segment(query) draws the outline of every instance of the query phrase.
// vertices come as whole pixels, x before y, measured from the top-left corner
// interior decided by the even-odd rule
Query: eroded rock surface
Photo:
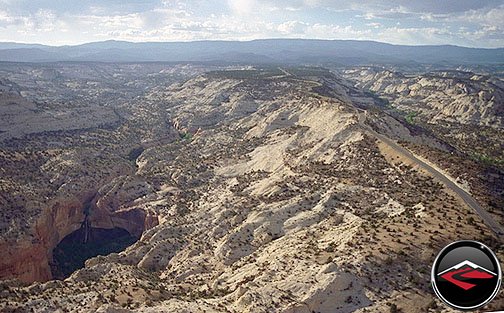
[[[383,148],[384,143],[372,136],[360,119],[359,107],[369,106],[374,100],[345,81],[327,72],[268,68],[248,71],[213,72],[169,85],[154,86],[129,108],[127,120],[114,134],[120,138],[145,121],[164,126],[151,129],[144,125],[132,134],[146,149],[133,160],[126,159],[134,144],[127,148],[116,146],[114,151],[123,151],[125,172],[115,171],[98,183],[92,202],[90,219],[103,226],[140,227],[128,216],[143,213],[144,229],[140,240],[122,252],[94,258],[64,281],[37,283],[27,287],[5,282],[2,286],[3,308],[32,308],[51,311],[62,309],[74,312],[309,312],[385,312],[393,303],[406,312],[425,312],[440,304],[432,299],[429,282],[431,262],[441,247],[457,238],[473,238],[492,244],[501,257],[503,252],[488,228],[465,204],[432,178],[407,164],[392,150]],[[379,121],[399,136],[408,129],[399,122],[374,111],[367,119]],[[408,132],[408,137],[435,146],[438,139]],[[116,159],[102,168],[124,164]]]

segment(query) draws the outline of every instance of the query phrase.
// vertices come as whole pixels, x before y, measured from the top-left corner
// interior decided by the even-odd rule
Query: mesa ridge
[[[442,97],[451,95],[440,83],[457,84],[426,73],[414,77],[368,68],[333,68],[274,66],[217,66],[150,64],[58,64],[48,65],[4,65],[0,73],[19,73],[2,83],[0,118],[10,123],[1,123],[2,196],[1,225],[0,309],[6,311],[23,310],[79,312],[388,312],[393,304],[406,312],[434,312],[441,303],[431,297],[429,265],[441,247],[458,238],[475,238],[492,246],[500,258],[504,256],[500,239],[455,192],[375,136],[369,130],[390,139],[439,167],[447,177],[469,191],[497,223],[504,224],[500,180],[504,177],[494,146],[480,145],[470,150],[449,140],[455,136],[444,123],[442,116],[451,115],[450,125],[478,125],[497,138],[502,135],[501,87],[490,83],[498,78],[476,79],[483,96],[477,96],[469,89],[448,105]],[[121,252],[92,258],[65,280],[51,280],[52,250],[65,236],[80,228],[87,215],[91,226],[102,229],[122,228],[139,240]],[[476,151],[494,159],[488,164],[465,156]],[[94,88],[75,88],[77,95],[64,100],[66,89],[91,84]],[[418,100],[418,105],[406,101],[407,96],[392,97],[399,89]],[[417,83],[429,87],[430,93],[415,92]],[[503,303],[502,295],[491,304],[498,309]],[[44,73],[35,83],[27,77],[37,73]],[[43,93],[31,84],[53,87]],[[473,178],[483,171],[491,172],[493,176]],[[408,121],[408,112],[419,110],[418,115]],[[88,75],[72,76],[76,68]],[[116,89],[126,81],[132,88]],[[460,106],[475,106],[469,113]],[[19,127],[22,118],[29,127]],[[464,72],[463,79],[476,75]],[[442,99],[432,106],[432,98]]]

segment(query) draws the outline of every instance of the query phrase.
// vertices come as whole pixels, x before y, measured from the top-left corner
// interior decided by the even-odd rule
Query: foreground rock
[[[238,72],[214,72],[180,83],[151,89],[145,96],[145,101],[155,106],[159,115],[168,117],[180,136],[170,141],[149,145],[135,160],[136,168],[129,173],[117,176],[102,184],[95,201],[97,209],[118,212],[125,208],[138,208],[155,216],[159,223],[144,231],[139,241],[122,252],[87,260],[85,267],[63,281],[20,287],[8,282],[2,286],[3,308],[7,310],[33,308],[39,311],[110,312],[385,312],[394,304],[405,312],[428,312],[441,304],[433,300],[429,284],[430,264],[441,247],[457,238],[473,238],[492,244],[502,258],[503,250],[495,244],[493,234],[463,202],[430,177],[414,169],[362,127],[356,107],[374,100],[325,71],[315,79],[311,73],[265,69]],[[399,134],[406,132],[401,123],[377,116],[367,118],[380,120]],[[493,303],[497,309],[502,299]]]

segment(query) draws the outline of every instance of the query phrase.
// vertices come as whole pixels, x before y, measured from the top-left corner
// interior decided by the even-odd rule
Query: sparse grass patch
[[[406,122],[410,124],[415,124],[414,118],[418,116],[418,112],[414,111],[413,112],[409,112],[405,117]]]

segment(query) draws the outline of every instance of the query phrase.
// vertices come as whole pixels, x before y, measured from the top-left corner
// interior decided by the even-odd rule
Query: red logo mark
[[[467,291],[477,285],[464,280],[475,279],[490,279],[496,276],[493,272],[489,271],[484,268],[466,260],[438,274],[440,276],[444,279],[450,282]]]

